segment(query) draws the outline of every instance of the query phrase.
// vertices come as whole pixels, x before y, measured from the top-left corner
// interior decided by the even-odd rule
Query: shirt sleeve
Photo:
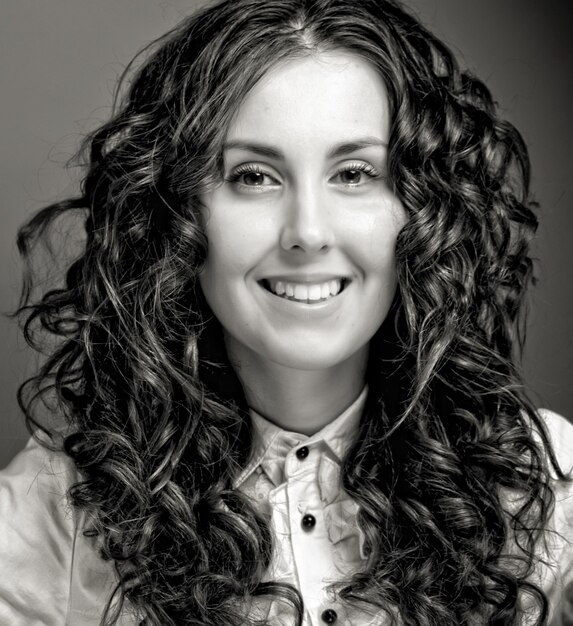
[[[567,475],[571,476],[571,481],[555,481],[553,488],[555,496],[555,507],[549,525],[550,531],[547,535],[547,542],[546,554],[542,555],[546,560],[546,569],[542,576],[542,583],[550,603],[549,626],[573,626],[573,425],[563,417],[550,411],[543,410],[539,412],[544,420],[561,469]]]
[[[75,479],[71,461],[63,455],[51,453],[31,438],[27,445],[0,474],[0,624],[15,626],[61,626],[67,623],[71,570],[75,532],[74,514],[67,502],[66,492],[69,486]]]

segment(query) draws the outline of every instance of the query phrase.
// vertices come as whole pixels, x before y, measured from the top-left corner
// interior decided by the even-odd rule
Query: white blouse
[[[265,579],[292,583],[301,592],[305,607],[305,626],[323,626],[328,623],[344,626],[377,626],[387,623],[381,614],[346,610],[327,589],[327,584],[345,577],[364,563],[363,538],[356,524],[357,505],[340,489],[340,461],[355,432],[366,395],[366,390],[342,415],[311,437],[284,431],[253,412],[256,435],[254,456],[237,481],[237,487],[250,496],[262,512],[269,518],[276,538],[273,563]],[[69,505],[65,492],[79,477],[70,459],[62,454],[51,453],[31,439],[26,447],[0,474],[0,626],[98,626],[102,610],[116,582],[112,565],[100,559],[94,549],[94,539],[82,536],[84,517]],[[549,624],[553,626],[571,626],[573,622],[573,602],[567,600],[566,585],[573,582],[573,484],[555,483],[556,505],[549,526],[558,533],[547,533],[546,547],[540,548],[547,563],[539,566],[535,576],[549,597],[551,608]],[[567,471],[573,467],[573,425],[555,413],[542,411],[562,468]],[[267,617],[274,626],[291,625],[293,610],[278,601],[258,598],[251,604],[254,616]],[[134,626],[136,621],[127,609],[119,622],[119,626]]]
[[[328,584],[346,578],[365,563],[366,557],[363,551],[363,537],[356,520],[358,506],[340,487],[340,464],[357,431],[367,392],[366,387],[352,405],[337,418],[311,437],[283,430],[251,410],[256,436],[252,460],[237,480],[238,488],[251,497],[261,512],[269,518],[276,540],[273,564],[264,580],[272,580],[293,584],[301,593],[305,606],[304,626],[322,626],[331,623],[353,626],[368,626],[381,623],[375,613],[353,612],[349,616],[344,608],[326,588]],[[261,616],[276,624],[292,624],[292,608],[289,612],[279,601],[266,602],[262,599],[258,602]]]

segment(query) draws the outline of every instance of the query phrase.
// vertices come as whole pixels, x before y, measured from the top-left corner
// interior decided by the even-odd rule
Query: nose
[[[335,239],[331,215],[326,202],[320,190],[308,186],[294,194],[286,210],[286,214],[280,237],[280,245],[285,251],[302,252],[314,254],[328,251],[334,245]]]

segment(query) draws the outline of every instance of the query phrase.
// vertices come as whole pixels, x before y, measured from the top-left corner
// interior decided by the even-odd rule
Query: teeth
[[[313,300],[319,300],[321,297],[321,285],[312,285],[308,287],[308,299]]]
[[[296,285],[294,288],[294,298],[297,300],[307,300],[308,298],[308,287],[305,285]]]
[[[266,282],[272,292],[277,295],[304,302],[323,300],[338,295],[342,288],[342,279],[334,279],[326,282],[314,284],[292,283],[278,280],[276,281],[270,280]]]

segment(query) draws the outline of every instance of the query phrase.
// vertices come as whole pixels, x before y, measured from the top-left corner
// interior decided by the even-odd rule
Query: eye
[[[254,191],[265,188],[275,187],[281,184],[271,174],[265,171],[257,164],[244,164],[234,169],[225,181],[239,188],[247,188]]]
[[[374,167],[367,163],[363,162],[351,162],[353,163],[348,163],[339,168],[332,178],[331,180],[340,182],[346,187],[356,187],[361,186],[367,183],[371,180],[380,178],[381,176],[379,172]]]
[[[361,182],[363,175],[363,171],[356,169],[352,169],[348,170],[344,170],[339,174],[342,182],[346,184],[358,184]]]

